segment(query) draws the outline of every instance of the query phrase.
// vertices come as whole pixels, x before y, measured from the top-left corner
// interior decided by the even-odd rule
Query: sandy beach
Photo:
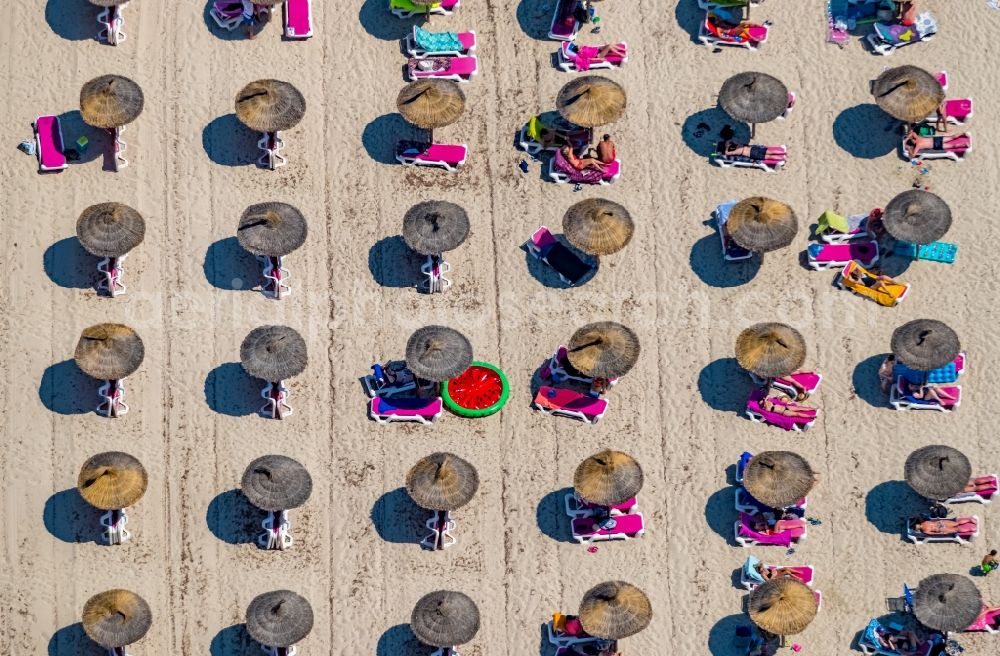
[[[555,95],[572,76],[552,67],[557,42],[545,40],[554,0],[465,0],[453,16],[432,19],[431,30],[476,30],[480,73],[465,89],[468,109],[459,121],[434,133],[439,141],[469,144],[469,163],[458,173],[398,166],[391,153],[396,139],[418,135],[396,112],[395,97],[405,82],[399,40],[413,25],[388,13],[385,0],[313,4],[314,38],[283,42],[278,14],[253,42],[215,27],[204,2],[166,3],[135,0],[125,7],[127,41],[114,48],[95,41],[97,8],[81,0],[35,0],[11,5],[0,30],[7,156],[0,167],[2,263],[10,280],[0,288],[4,449],[0,449],[0,653],[58,656],[103,653],[82,633],[80,611],[90,595],[117,586],[139,592],[152,607],[153,626],[132,654],[259,654],[242,627],[248,602],[261,592],[288,587],[310,600],[317,621],[299,654],[423,655],[407,625],[415,601],[434,589],[462,590],[478,603],[483,625],[463,656],[552,654],[542,626],[556,610],[575,612],[583,592],[600,581],[620,579],[642,586],[653,602],[650,628],[620,644],[625,654],[736,654],[730,643],[735,626],[748,622],[734,572],[751,552],[771,563],[815,565],[823,609],[798,641],[804,656],[849,653],[857,633],[908,585],[938,572],[969,573],[989,548],[1000,548],[1000,518],[991,506],[956,507],[983,520],[981,536],[970,545],[913,545],[901,539],[902,521],[921,506],[902,478],[906,455],[925,444],[946,443],[967,453],[977,474],[999,470],[990,373],[1000,370],[996,328],[998,226],[991,194],[1000,166],[991,138],[1000,132],[1000,73],[991,39],[1000,18],[983,0],[923,0],[941,23],[937,38],[881,58],[855,40],[842,49],[827,43],[823,3],[767,0],[750,15],[775,23],[763,49],[713,52],[693,39],[703,15],[694,0],[600,2],[601,34],[580,33],[580,43],[628,42],[630,62],[610,75],[629,93],[625,117],[610,127],[623,163],[617,184],[579,191],[544,180],[538,162],[522,174],[514,135],[532,114],[554,109]],[[912,288],[906,303],[887,309],[832,287],[833,272],[811,272],[800,264],[810,226],[825,209],[857,214],[885,204],[917,179],[948,202],[955,218],[946,240],[960,245],[954,265],[915,262],[899,274]],[[376,360],[400,358],[412,330],[436,322],[462,330],[477,358],[501,366],[511,381],[510,403],[496,416],[470,421],[446,413],[433,427],[370,422],[359,380]],[[529,407],[542,362],[581,325],[606,319],[630,325],[642,340],[640,363],[609,393],[610,409],[596,426],[542,415]],[[975,147],[966,161],[912,165],[899,157],[891,119],[874,105],[867,86],[885,67],[903,64],[949,72],[948,97],[975,97]],[[742,451],[796,450],[821,474],[808,513],[821,521],[790,557],[780,548],[741,549],[733,541],[732,466]],[[809,367],[825,375],[814,401],[822,414],[811,431],[796,434],[749,422],[741,411],[752,384],[736,363],[732,346],[739,331],[758,321],[785,321],[806,335]],[[927,316],[955,328],[971,365],[962,380],[963,404],[955,413],[893,411],[878,390],[876,371],[896,326]],[[601,544],[596,554],[573,542],[561,503],[580,460],[604,447],[628,451],[644,466],[642,539]],[[746,69],[773,74],[799,95],[789,119],[757,126],[759,142],[788,145],[789,165],[780,173],[713,168],[706,157],[727,116],[715,105],[722,81]],[[557,230],[569,205],[595,196],[625,204],[636,221],[636,236],[623,252],[603,258],[593,280],[570,289],[519,247],[540,224]],[[476,465],[482,482],[473,502],[456,513],[458,546],[427,553],[417,544],[424,519],[401,486],[415,460],[434,451],[452,451]],[[292,515],[295,546],[287,552],[264,552],[251,542],[261,515],[238,491],[248,462],[269,452],[291,456],[309,468],[314,484],[311,499]],[[82,502],[75,486],[81,464],[95,452],[131,452],[149,470],[149,490],[129,514],[133,540],[115,548],[99,544],[97,512]],[[802,226],[793,246],[743,264],[724,263],[709,215],[717,203],[756,194],[791,204]],[[103,321],[128,323],[145,341],[145,362],[126,382],[130,414],[114,421],[94,414],[96,384],[72,363],[80,330]],[[289,202],[304,212],[310,231],[304,246],[286,259],[293,292],[278,303],[260,294],[260,266],[236,244],[236,226],[246,206],[267,201]],[[295,327],[309,345],[309,366],[289,384],[295,415],[282,422],[257,417],[259,385],[239,367],[239,345],[251,328],[272,323]],[[75,223],[84,207],[107,200],[126,203],[146,217],[146,237],[126,262],[128,293],[112,300],[94,292],[95,262],[76,240]],[[471,216],[471,237],[449,256],[454,287],[433,297],[414,291],[421,263],[400,238],[403,214],[415,203],[430,199],[458,202]],[[234,97],[244,84],[262,77],[291,81],[307,98],[305,120],[283,135],[290,164],[274,172],[255,167],[257,137],[235,120]],[[124,133],[130,165],[117,174],[104,169],[108,140],[81,123],[80,85],[105,72],[127,76],[142,85],[146,108]],[[90,134],[91,150],[61,173],[38,175],[34,159],[13,150],[39,114],[60,114],[68,142]],[[962,635],[967,655],[997,653],[996,636]],[[1000,577],[976,578],[985,602],[1000,605]]]

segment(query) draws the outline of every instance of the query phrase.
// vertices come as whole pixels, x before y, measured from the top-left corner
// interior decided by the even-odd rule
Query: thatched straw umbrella
[[[739,202],[731,209],[726,227],[730,236],[739,246],[761,254],[789,246],[795,238],[798,228],[797,216],[790,206],[782,202],[762,197],[750,197]]]
[[[470,642],[474,638],[480,627],[480,614],[477,606],[471,598],[461,592],[441,590],[429,593],[418,600],[412,612],[410,624],[412,630],[420,642],[432,646],[446,648]]]
[[[724,82],[719,94],[719,104],[735,120],[751,124],[751,138],[755,135],[756,124],[773,121],[785,113],[788,107],[789,95],[787,87],[775,77],[760,72],[743,72],[731,77]]]
[[[411,335],[406,346],[406,364],[416,377],[428,381],[438,383],[446,381],[461,374],[471,365],[473,356],[471,343],[461,332],[444,326],[432,325],[420,328]]]
[[[627,104],[626,92],[619,84],[605,77],[593,75],[587,75],[573,80],[565,84],[558,93],[556,103],[559,113],[567,120],[579,126],[590,128],[615,122],[623,115]]]
[[[141,114],[144,104],[144,95],[139,85],[130,79],[116,75],[104,75],[86,82],[81,89],[80,96],[81,115],[85,123],[99,128],[110,129],[121,127],[135,120]]]
[[[816,476],[808,462],[801,456],[791,451],[767,451],[754,455],[749,461],[744,472],[743,486],[753,498],[773,508],[783,508],[793,505],[806,496],[816,483]]]
[[[281,455],[265,455],[254,460],[247,467],[241,480],[241,489],[249,501],[256,507],[269,512],[277,512],[298,507],[305,503],[311,494],[312,486],[311,476],[304,466],[294,459]]]
[[[143,241],[145,230],[145,221],[138,211],[126,205],[115,202],[108,202],[89,206],[79,216],[76,227],[79,241],[86,251],[98,257],[121,258]]]
[[[478,472],[472,464],[452,453],[437,452],[420,459],[407,473],[405,485],[407,491],[417,505],[428,510],[443,511],[455,510],[467,504],[477,491],[479,484]]]
[[[130,327],[120,324],[105,323],[92,326],[83,330],[75,351],[74,358],[77,364],[84,373],[98,380],[120,380],[134,373],[140,366],[144,358],[144,345],[137,333]]]
[[[629,212],[624,206],[606,199],[594,198],[580,201],[569,208],[563,218],[563,231],[568,241],[579,249],[593,256],[610,255],[623,249],[630,241],[634,232],[634,222]]]
[[[140,461],[130,454],[119,452],[102,452],[91,457],[82,465],[78,478],[78,488],[81,495],[87,503],[101,510],[120,510],[134,505],[143,495],[147,487],[148,475]]]
[[[134,592],[121,589],[112,589],[95,595],[86,602],[83,609],[82,622],[85,633],[97,644],[108,649],[117,649],[139,641],[148,631],[152,622],[151,610],[146,601]]]
[[[407,122],[428,131],[428,142],[433,143],[433,129],[447,126],[457,121],[464,111],[466,99],[463,91],[455,82],[444,80],[419,80],[410,83],[399,92],[396,103],[399,112]]]
[[[968,459],[961,451],[945,445],[929,445],[916,450],[909,455],[904,466],[905,480],[918,494],[932,500],[941,501],[949,498],[963,491],[972,476],[972,466]]]
[[[641,350],[638,338],[633,330],[617,322],[603,321],[588,324],[578,329],[569,340],[567,357],[571,366],[585,376],[608,379],[621,377],[631,370],[638,360]]]
[[[913,611],[920,623],[934,631],[951,632],[963,631],[976,620],[983,608],[980,592],[975,583],[965,576],[954,574],[936,574],[922,580],[914,594]]]
[[[818,604],[812,589],[800,581],[789,578],[777,578],[766,582],[751,592],[749,600],[749,613],[752,621],[763,630],[775,635],[785,636],[799,634],[813,621],[818,609]]]
[[[250,375],[271,382],[281,381],[295,376],[301,373],[307,365],[308,359],[305,341],[298,332],[288,326],[262,326],[252,330],[243,341],[240,351],[241,363],[245,371]]]
[[[266,133],[291,129],[301,121],[306,111],[305,98],[297,88],[288,82],[271,79],[264,79],[249,83],[239,91],[234,102],[237,119],[253,131]]]
[[[913,189],[901,193],[892,199],[886,207],[882,218],[886,231],[894,238],[917,244],[929,244],[943,237],[951,226],[952,220],[951,210],[945,201],[938,196],[928,191]]]
[[[246,630],[253,639],[265,646],[283,648],[289,647],[305,638],[312,629],[314,620],[312,608],[305,598],[289,590],[276,590],[259,595],[251,601],[246,612]]]
[[[413,206],[404,214],[402,235],[405,242],[415,252],[429,256],[438,256],[447,251],[455,249],[465,241],[470,231],[470,222],[466,211],[459,205],[445,201],[424,201]]]
[[[943,88],[935,76],[924,70],[915,66],[906,65],[886,70],[875,80],[871,83],[871,92],[880,108],[893,117],[907,123],[919,122],[935,112],[943,101],[945,96]]]
[[[930,371],[944,366],[953,361],[961,351],[959,339],[955,331],[942,322],[930,319],[917,319],[902,325],[894,331],[891,340],[891,348],[898,361],[905,366],[920,371]]]
[[[635,497],[641,489],[644,481],[644,475],[640,465],[632,456],[619,451],[603,450],[583,460],[577,468],[574,475],[574,488],[577,495],[586,502],[608,507],[615,506]]]
[[[785,324],[776,322],[765,322],[756,324],[742,331],[736,340],[735,353],[739,365],[751,373],[763,378],[776,378],[788,375],[800,368],[804,362],[806,354],[806,346],[804,338],[799,331]]]
[[[307,235],[307,226],[305,218],[299,210],[293,206],[282,202],[267,202],[253,205],[247,208],[241,217],[237,230],[237,237],[241,246],[254,255],[269,257],[284,257],[303,245]]]
[[[652,609],[650,601],[644,592],[636,586],[620,581],[608,581],[596,585],[585,593],[578,612],[580,622],[585,632],[595,637],[607,640],[619,640],[638,633],[648,626],[652,618]]]

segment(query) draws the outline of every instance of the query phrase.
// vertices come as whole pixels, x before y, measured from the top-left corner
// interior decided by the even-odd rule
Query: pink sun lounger
[[[612,183],[620,177],[620,163],[617,159],[607,165],[606,171],[599,171],[591,169],[585,170],[577,170],[567,161],[560,150],[556,150],[553,157],[550,161],[548,172],[549,177],[552,181],[562,184],[570,183],[607,185]]]
[[[572,250],[558,241],[546,226],[541,226],[524,245],[528,253],[532,255],[554,270],[565,284],[572,286],[576,284],[593,271],[594,265],[582,259]],[[557,376],[559,371],[549,368],[549,375]],[[558,382],[554,376],[553,381]]]
[[[453,172],[466,163],[468,148],[465,144],[457,145],[435,144],[423,144],[415,142],[402,141],[397,145],[396,156],[397,160],[403,165],[436,166]]]
[[[284,5],[284,33],[287,38],[294,39],[305,39],[311,37],[313,33],[311,18],[311,0],[285,0]]]
[[[731,46],[744,47],[750,50],[755,50],[767,40],[771,23],[767,21],[761,24],[753,24],[745,23],[738,25],[728,26],[720,21],[714,20],[715,16],[709,11],[701,25],[698,40],[706,46]]]
[[[625,540],[640,537],[644,534],[644,521],[641,512],[627,515],[619,515],[612,518],[615,523],[614,527],[606,529],[599,528],[595,524],[594,518],[580,517],[573,519],[571,523],[573,536],[578,542],[585,544],[598,541]]]
[[[560,345],[549,361],[540,372],[543,378],[548,378],[556,382],[562,382],[566,380],[571,380],[590,385],[594,383],[594,378],[581,375],[570,375],[565,367],[568,362],[568,348],[564,345]],[[619,382],[619,378],[606,379],[609,387],[615,385]]]
[[[406,421],[417,422],[424,424],[431,424],[439,418],[443,409],[443,402],[441,398],[425,399],[411,397],[393,398],[388,398],[376,396],[369,401],[369,414],[370,418],[381,424]]]
[[[803,386],[805,392],[807,397],[816,392],[823,378],[821,374],[816,372],[795,372],[787,376],[771,380],[771,386],[776,388],[788,394],[793,397],[797,396],[798,390],[795,386],[792,381],[796,382]],[[761,378],[749,371],[750,377],[756,385],[764,386],[768,380]]]
[[[961,402],[961,387],[957,385],[939,385],[938,388],[955,397],[954,400],[945,400],[944,404],[933,400],[916,399],[908,389],[908,382],[900,375],[890,392],[890,403],[896,410],[908,410],[912,409],[923,410],[935,410],[943,412],[949,412],[957,408]]]
[[[630,514],[637,510],[637,497],[633,497],[619,504],[610,507],[602,506],[588,502],[580,498],[574,491],[564,496],[566,513],[572,518],[587,517],[595,517],[598,513],[609,511],[612,515],[619,514]]]
[[[954,124],[963,124],[973,117],[973,99],[970,97],[959,99],[946,99],[943,104],[946,116],[946,122]],[[939,115],[935,111],[924,120],[931,122],[936,121]]]
[[[608,407],[608,400],[593,397],[569,389],[541,386],[533,401],[534,407],[544,414],[569,417],[593,424],[603,417]]]
[[[765,423],[780,427],[786,430],[799,432],[807,430],[814,424],[819,410],[812,409],[812,419],[797,418],[766,411],[761,403],[765,397],[765,390],[754,390],[747,401],[746,413],[751,420],[758,423]],[[794,404],[793,402],[787,402],[777,398],[772,398],[772,402],[785,405]]]
[[[750,556],[740,571],[740,583],[743,588],[749,591],[752,591],[763,584],[764,580],[754,568],[754,566],[758,561],[755,557]],[[787,578],[792,578],[801,582],[808,586],[812,586],[815,571],[813,566],[808,565],[804,566],[780,566],[787,574]],[[763,563],[764,567],[771,573],[780,568],[774,564]]]
[[[37,157],[39,164],[39,170],[46,172],[64,170],[68,165],[67,160],[64,154],[64,141],[59,118],[53,115],[46,115],[37,117],[33,125]]]
[[[814,243],[808,246],[807,253],[809,266],[814,270],[825,270],[834,268],[841,269],[849,263],[855,261],[866,267],[872,266],[879,258],[879,252],[878,241],[855,241],[844,244]]]
[[[906,538],[918,545],[933,542],[955,542],[961,544],[966,544],[978,536],[981,528],[978,515],[969,517],[957,517],[948,519],[970,522],[975,526],[974,531],[968,532],[958,532],[946,534],[927,534],[916,531],[912,520],[907,520],[906,531]]]
[[[604,58],[596,58],[601,48],[597,46],[580,46],[567,41],[562,43],[558,52],[558,67],[562,70],[568,72],[582,72],[595,69],[612,69],[619,68],[628,62],[627,45],[624,41],[616,45],[627,54],[621,55],[610,53]]]
[[[943,159],[951,159],[954,161],[962,161],[968,153],[972,151],[972,144],[971,133],[965,132],[964,134],[955,136],[951,142],[944,144],[944,148],[939,150],[933,149],[926,149],[922,150],[915,156],[911,154],[907,148],[905,135],[903,139],[902,151],[907,159],[922,159],[926,160]]]
[[[985,605],[982,611],[975,622],[964,630],[966,632],[985,632],[995,634],[1000,632],[1000,607],[991,608]]]
[[[759,532],[754,529],[754,517],[746,513],[740,513],[740,520],[735,523],[735,540],[740,546],[747,547],[761,545],[782,546],[786,547],[805,539],[807,530],[805,520],[781,520],[793,525],[779,532]]]
[[[421,58],[410,58],[407,67],[409,80],[428,79],[439,79],[450,80],[461,83],[470,82],[473,77],[478,74],[478,59],[474,56],[455,56],[451,57]]]
[[[987,476],[992,479],[992,485],[986,489],[975,492],[962,492],[946,500],[945,503],[952,503],[975,502],[986,504],[990,503],[1000,487],[998,487],[998,475],[994,473]]]
[[[548,34],[549,38],[562,41],[573,41],[575,38],[580,28],[580,24],[576,19],[573,12],[575,0],[556,0],[553,16]]]

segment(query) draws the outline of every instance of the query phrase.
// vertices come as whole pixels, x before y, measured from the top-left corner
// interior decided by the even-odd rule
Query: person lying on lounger
[[[942,132],[934,136],[922,136],[912,129],[908,134],[905,143],[908,152],[910,156],[914,157],[924,150],[942,151],[947,150],[949,144],[959,139],[967,139],[968,135],[966,133],[951,135],[946,132]]]
[[[561,153],[565,159],[572,167],[578,171],[582,171],[590,169],[602,172],[606,171],[606,165],[596,158],[586,157],[578,157],[570,145],[565,145],[561,147]]]
[[[897,285],[898,283],[891,277],[871,271],[875,275],[870,275],[856,266],[849,271],[848,277],[851,281],[880,292],[892,294],[887,285]]]
[[[778,567],[769,568],[759,561],[754,567],[755,570],[765,581],[784,577],[795,578],[796,576],[791,568]]]
[[[780,533],[785,531],[804,527],[803,520],[797,516],[791,513],[783,513],[780,518],[776,519],[768,514],[761,513],[757,515],[753,516],[753,530],[759,533]]]
[[[907,383],[907,387],[910,395],[919,400],[932,401],[943,405],[947,401],[953,401],[957,398],[942,388],[931,385],[927,385]]]
[[[876,632],[875,634],[881,647],[886,649],[895,651],[905,655],[917,653],[918,647],[922,644],[917,634],[911,630],[903,630],[895,633],[888,633]]]
[[[911,525],[913,530],[926,535],[947,535],[967,533],[974,533],[977,529],[977,524],[973,518],[939,519],[926,519],[922,517],[918,517],[911,520]]]
[[[771,147],[763,145],[751,145],[734,142],[735,131],[727,125],[719,133],[721,141],[717,144],[716,148],[719,153],[727,157],[744,157],[754,161],[781,160],[787,155],[784,147]]]
[[[793,402],[787,395],[782,394],[778,397],[778,401],[784,401],[784,403],[778,402],[771,396],[765,397],[761,402],[761,406],[765,411],[781,415],[797,418],[813,419],[816,415],[815,409],[799,404]]]

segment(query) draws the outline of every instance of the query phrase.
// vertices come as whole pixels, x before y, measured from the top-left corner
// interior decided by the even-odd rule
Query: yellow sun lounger
[[[876,275],[866,269],[856,261],[851,261],[844,268],[840,274],[836,283],[841,289],[845,289],[863,297],[868,298],[885,307],[893,307],[903,300],[909,290],[909,285],[896,282],[886,284],[887,291],[877,290],[862,283],[856,282],[849,277],[852,272],[859,271],[862,275],[875,279]]]

